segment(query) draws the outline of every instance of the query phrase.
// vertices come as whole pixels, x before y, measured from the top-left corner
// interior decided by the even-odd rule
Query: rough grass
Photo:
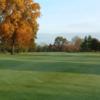
[[[21,54],[10,56],[12,55],[6,54],[7,55],[0,54],[0,100],[100,100],[100,53],[32,53],[28,54]]]

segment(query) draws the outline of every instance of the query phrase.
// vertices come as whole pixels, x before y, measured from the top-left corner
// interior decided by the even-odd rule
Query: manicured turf
[[[31,53],[29,54],[22,54],[14,55],[12,56],[8,54],[4,55],[5,54],[0,54],[0,100],[100,100],[100,53]]]

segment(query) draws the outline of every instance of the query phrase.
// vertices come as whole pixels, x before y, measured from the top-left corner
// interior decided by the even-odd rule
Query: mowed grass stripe
[[[31,58],[30,55],[30,54],[26,56],[26,54],[17,55],[11,56],[11,55],[9,56],[5,55],[1,58],[0,59],[0,69],[4,69],[19,70],[19,71],[23,70],[23,71],[25,70],[30,71],[28,70],[33,71],[40,71],[57,72],[70,72],[79,73],[96,74],[100,74],[100,57],[99,59],[96,57],[91,58],[90,56],[88,57],[84,57],[84,54],[82,57],[82,53],[80,57],[78,53],[76,57],[76,53],[74,57],[74,55],[70,53],[71,56],[73,55],[73,57],[69,57],[67,55],[63,57],[62,55],[62,58],[60,54],[60,56],[53,55],[53,57],[51,56],[49,56],[49,52],[47,57],[43,56],[42,56],[37,53],[37,56],[35,52],[35,56],[34,54],[33,56],[34,52],[31,56]],[[31,59],[29,59],[30,57]],[[91,55],[92,57],[92,54]]]
[[[33,100],[31,99],[39,100],[44,100],[44,98],[48,97],[48,95],[50,96],[48,100],[53,99],[57,100],[59,96],[60,99],[58,100],[61,100],[61,98],[65,98],[65,100],[68,98],[71,99],[75,100],[74,98],[80,99],[85,97],[86,98],[90,99],[88,100],[95,100],[91,98],[95,97],[94,96],[94,94],[96,99],[96,94],[99,99],[100,87],[100,76],[96,75],[89,75],[73,73],[68,73],[50,72],[39,72],[23,71],[19,72],[21,71],[2,70],[0,72],[0,86],[3,86],[1,87],[0,88],[0,92],[1,92],[8,96],[7,97],[5,100],[17,100],[18,98],[21,100],[24,100],[24,96],[30,96],[26,99]],[[36,99],[35,98],[33,95],[37,96],[37,99]],[[42,99],[38,97],[38,96],[42,96]],[[16,96],[16,98],[13,97]],[[56,95],[56,99],[55,97]],[[3,98],[5,98],[4,96]],[[18,97],[22,97],[20,98]]]

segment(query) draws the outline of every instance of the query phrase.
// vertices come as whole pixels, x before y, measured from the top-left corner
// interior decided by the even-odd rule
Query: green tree
[[[61,36],[59,36],[55,38],[54,44],[56,48],[57,51],[62,51],[64,46],[68,43],[67,39]]]
[[[82,41],[81,50],[84,51],[99,51],[100,49],[100,41],[98,39],[94,38],[93,38],[90,36],[86,37],[85,36],[83,43]]]
[[[89,34],[89,36],[86,36],[83,41],[81,45],[81,50],[84,51],[91,51],[91,44],[92,38]]]
[[[100,49],[100,43],[98,39],[94,38],[93,38],[91,42],[91,50],[95,51],[99,51]]]

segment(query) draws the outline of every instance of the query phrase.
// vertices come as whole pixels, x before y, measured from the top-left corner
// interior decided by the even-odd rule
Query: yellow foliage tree
[[[32,0],[0,0],[0,33],[1,43],[2,41],[4,45],[5,44],[9,45],[10,48],[11,46],[11,51],[12,55],[14,53],[14,49],[15,47],[24,48],[28,47],[33,41],[33,44],[36,37],[36,34],[38,30],[38,26],[39,26],[37,22],[37,19],[40,15],[40,5]]]

